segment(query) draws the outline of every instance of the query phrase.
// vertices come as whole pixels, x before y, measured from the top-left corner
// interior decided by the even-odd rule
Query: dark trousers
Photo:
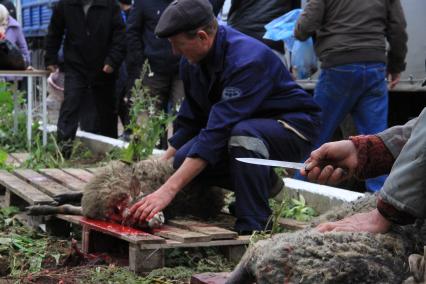
[[[158,102],[157,107],[161,110],[168,112],[170,108],[174,107],[179,101],[183,99],[184,93],[183,82],[179,78],[178,74],[163,74],[156,73],[152,74],[146,74],[143,81],[144,85],[148,87],[151,95],[157,98]]]
[[[114,75],[107,76],[111,80],[102,80],[91,82],[84,76],[76,72],[72,72],[66,71],[65,76],[64,100],[61,106],[57,127],[58,129],[58,141],[74,140],[79,123],[82,130],[114,138],[117,138],[117,116],[115,112],[115,107],[114,86],[115,88]]]
[[[167,113],[173,113],[176,106],[183,99],[184,95],[184,89],[182,80],[180,80],[178,74],[160,74],[156,73],[154,74],[146,74],[143,81],[144,85],[148,87],[151,95],[157,99],[157,109],[165,111]],[[160,143],[159,147],[166,150],[168,145],[167,140],[167,133],[160,138]]]
[[[236,200],[235,214],[237,218],[235,229],[239,231],[264,230],[271,212],[268,202],[269,192],[276,181],[276,175],[271,167],[248,164],[239,162],[234,158],[243,157],[264,158],[291,161],[298,161],[311,151],[312,144],[302,139],[273,119],[250,119],[238,123],[233,127],[228,144],[228,153],[225,153],[222,160],[214,166],[209,166],[198,176],[194,182],[201,182],[209,186],[215,185],[224,187],[235,192]],[[196,137],[188,142],[177,151],[174,162],[174,167],[178,168],[183,162],[196,139]]]
[[[130,123],[130,100],[131,90],[128,90],[129,78],[127,72],[127,68],[124,62],[119,69],[119,76],[116,82],[116,109],[118,117],[119,117],[124,128]]]

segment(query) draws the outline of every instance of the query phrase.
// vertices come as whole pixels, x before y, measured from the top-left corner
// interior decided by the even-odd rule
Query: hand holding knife
[[[306,164],[302,163],[283,161],[265,159],[253,158],[237,158],[235,159],[241,162],[259,165],[267,166],[280,167],[290,169],[302,170],[302,169],[307,173],[313,168],[316,166],[323,168],[327,166],[331,166],[328,163],[324,162],[320,165],[316,165],[316,163],[314,162],[310,162]],[[336,168],[337,171],[337,169],[341,169],[343,178],[346,174],[347,176],[348,172],[346,169],[340,168]]]

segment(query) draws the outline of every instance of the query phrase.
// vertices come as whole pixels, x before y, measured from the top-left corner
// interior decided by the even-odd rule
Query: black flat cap
[[[182,32],[190,31],[201,27],[211,22],[214,18],[213,8],[211,4],[208,0],[175,0],[167,7],[160,18],[155,30],[156,35],[161,38],[167,38]]]

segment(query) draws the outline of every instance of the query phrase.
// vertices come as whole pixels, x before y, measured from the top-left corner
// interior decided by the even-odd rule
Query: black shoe
[[[130,142],[131,138],[131,131],[127,130],[125,130],[119,137],[119,139],[126,142]]]
[[[58,146],[61,153],[64,159],[68,160],[71,158],[73,147],[73,142],[72,140],[68,140],[66,141],[62,141],[58,142]]]

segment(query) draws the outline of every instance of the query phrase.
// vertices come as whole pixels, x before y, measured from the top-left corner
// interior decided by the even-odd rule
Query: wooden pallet
[[[218,226],[190,220],[173,220],[166,225],[149,233],[112,223],[90,220],[81,216],[58,215],[40,218],[27,216],[27,223],[35,227],[44,224],[47,232],[56,235],[68,235],[72,225],[76,224],[82,227],[82,248],[85,253],[104,252],[123,255],[123,250],[131,270],[141,274],[164,266],[164,250],[175,248],[206,247],[222,247],[225,254],[230,259],[237,260],[242,256],[249,241],[248,237],[239,237],[236,233]],[[22,209],[29,205],[46,204],[54,204],[54,199],[65,194],[80,192],[94,175],[93,173],[82,169],[45,169],[38,172],[27,169],[17,169],[12,173],[0,170],[0,195],[4,200],[5,206],[17,206]]]
[[[93,174],[82,169],[66,169],[75,174],[81,173],[84,178],[78,179],[64,171],[59,169],[53,169],[36,171],[27,169],[16,169],[11,173],[4,171],[0,171],[0,195],[4,201],[2,206],[15,206],[23,210],[30,205],[55,204],[55,199],[65,195],[81,193],[86,183]],[[32,222],[35,218],[29,217],[30,223],[37,227],[40,222]],[[20,155],[12,154],[11,157],[17,161],[16,157],[23,159],[24,155]],[[42,174],[45,172],[50,174]]]
[[[236,261],[240,259],[246,248],[249,242],[249,236],[239,236],[234,232],[208,224],[187,220],[181,220],[170,223],[150,233],[117,224],[95,220],[91,220],[81,216],[61,215],[55,216],[61,220],[82,226],[82,250],[86,253],[93,253],[100,252],[115,253],[118,247],[128,255],[127,261],[130,269],[136,273],[141,274],[147,273],[158,268],[164,267],[165,261],[165,249],[200,247],[221,247],[226,257]]]

